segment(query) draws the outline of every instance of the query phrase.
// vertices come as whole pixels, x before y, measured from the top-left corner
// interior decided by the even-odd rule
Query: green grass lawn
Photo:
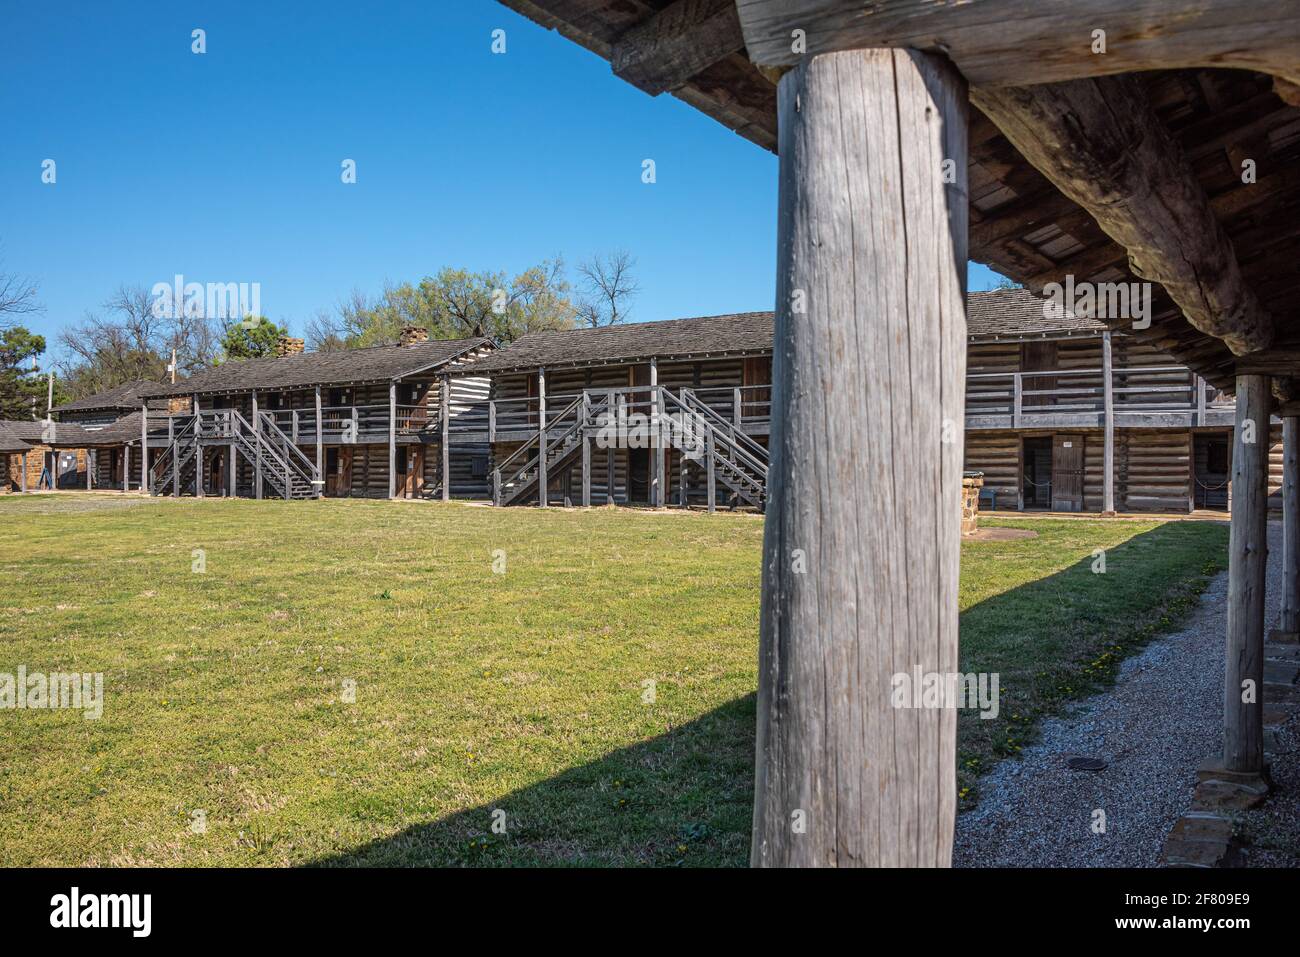
[[[751,806],[761,518],[737,515],[482,508],[452,503],[164,501],[67,494],[0,498],[0,670],[104,672],[105,705],[97,722],[76,712],[0,710],[0,865],[566,864],[743,864],[747,860]],[[1117,658],[1177,618],[1223,559],[1227,528],[1216,524],[990,518],[985,522],[1037,529],[1032,541],[965,543],[961,590],[963,669],[1001,672],[1002,721],[960,717],[962,785],[967,805],[975,799],[975,772],[1022,745],[1038,716],[1106,681]],[[1096,548],[1107,548],[1107,574],[1090,571]],[[504,812],[505,834],[492,831],[494,810]],[[195,812],[204,812],[206,832],[194,832]]]

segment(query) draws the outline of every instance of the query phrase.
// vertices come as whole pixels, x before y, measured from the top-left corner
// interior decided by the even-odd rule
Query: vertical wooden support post
[[[173,477],[172,488],[173,498],[178,499],[180,496],[180,472],[179,447],[173,434],[171,445]]]
[[[1285,416],[1283,420],[1283,561],[1281,591],[1281,611],[1278,631],[1274,636],[1281,640],[1293,642],[1300,640],[1300,416]]]
[[[393,500],[396,496],[396,424],[397,404],[396,399],[397,381],[390,381],[389,394],[388,463],[388,498]]]
[[[322,398],[321,387],[317,385],[314,391],[315,419],[315,432],[316,436],[315,453],[317,477],[324,480],[323,467],[323,429]],[[324,485],[318,486],[318,492],[323,495]]]
[[[442,375],[440,389],[441,411],[441,438],[442,498],[444,502],[450,501],[450,481],[451,477],[449,440],[450,428],[450,392],[449,379],[447,375]]]
[[[147,402],[142,402],[141,432],[141,464],[140,468],[141,480],[141,491],[149,494],[153,493],[148,473],[149,456],[148,451],[148,409]]]
[[[1103,485],[1103,500],[1102,511],[1104,515],[1115,515],[1114,480],[1114,449],[1115,431],[1113,377],[1112,335],[1110,331],[1105,331],[1102,338],[1103,368],[1104,426]]]
[[[1021,423],[1023,410],[1023,378],[1020,372],[1013,373],[1013,397],[1012,420],[1012,427],[1017,429],[1021,427]]]
[[[232,440],[228,446],[228,456],[227,497],[236,497],[237,493],[237,480],[238,476],[237,467],[237,445],[233,438],[234,430],[233,415],[232,417]]]
[[[94,485],[94,472],[97,467],[97,458],[98,450],[91,449],[87,449],[85,453],[86,459],[86,485],[87,491],[93,491]],[[8,461],[6,456],[6,463]]]
[[[622,394],[612,389],[608,392],[607,415],[611,416],[610,429],[607,430],[608,442],[606,449],[606,504],[612,507],[615,503],[616,461],[616,449],[619,444],[618,436],[622,434],[621,429],[622,424],[621,411],[623,407]]]
[[[27,493],[27,452],[23,451],[20,456],[20,467],[21,471],[20,478],[20,492]]]
[[[538,487],[539,507],[548,507],[547,443],[546,428],[546,381],[544,368],[539,367],[537,375],[538,389],[539,436],[538,471]]]
[[[757,866],[948,866],[956,806],[956,709],[921,706],[921,688],[895,704],[899,676],[956,674],[966,332],[964,285],[967,255],[967,92],[965,82],[942,56],[899,48],[835,53],[811,57],[780,79],[778,93],[780,185],[771,467],[763,562],[754,828],[750,860]]]
[[[590,413],[589,396],[585,389],[582,396],[581,413],[581,426],[579,432],[582,448],[581,459],[582,481],[582,507],[591,507],[591,438],[588,428],[588,421]]]
[[[123,449],[123,492],[129,492],[129,483],[131,471],[131,456],[129,444],[124,444]]]
[[[1232,472],[1233,497],[1230,538],[1224,712],[1224,769],[1241,773],[1263,773],[1262,699],[1267,541],[1267,478],[1269,451],[1270,379],[1260,375],[1238,375],[1236,379],[1236,410]]]
[[[496,440],[496,410],[495,399],[490,399],[488,409],[488,440],[489,444],[494,444]]]
[[[715,457],[715,441],[711,428],[706,437],[707,475],[706,479],[707,485],[707,507],[710,514],[714,513],[716,509],[716,480]]]
[[[1205,379],[1198,375],[1194,374],[1194,385],[1196,392],[1194,399],[1196,412],[1196,422],[1197,426],[1204,426],[1206,423],[1206,398],[1207,388]]]
[[[260,435],[260,422],[258,392],[254,390],[251,394],[252,423],[256,453],[254,465],[254,490],[255,498],[259,500],[263,499],[263,468],[264,462],[262,454],[262,441]]]
[[[650,439],[652,443],[652,456],[651,504],[657,508],[666,506],[664,456],[664,451],[660,433],[660,421],[661,405],[658,385],[657,362],[656,357],[650,357],[649,372],[651,391],[650,426]]]

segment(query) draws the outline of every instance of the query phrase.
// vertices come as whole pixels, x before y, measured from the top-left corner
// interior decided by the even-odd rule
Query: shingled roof
[[[1048,301],[1026,289],[1016,288],[967,293],[967,331],[970,338],[1051,338],[1082,334],[1100,335],[1108,327],[1097,321],[1079,316],[1067,311],[1062,315],[1052,315],[1052,310],[1043,308]]]
[[[453,340],[431,340],[410,345],[387,345],[361,349],[306,353],[282,357],[227,362],[174,384],[153,385],[139,390],[140,398],[180,395],[232,393],[300,388],[318,385],[346,385],[387,381],[437,367],[481,348],[491,348],[495,344],[485,336]]]
[[[134,380],[85,398],[66,403],[55,408],[55,412],[114,410],[130,410],[140,408],[141,400],[140,389],[161,384],[145,380]]]
[[[5,428],[3,422],[0,422],[0,453],[18,453],[26,451],[31,448],[30,444],[24,441]]]
[[[771,353],[773,337],[773,315],[769,312],[744,313],[526,334],[505,348],[457,370],[466,374],[495,373],[543,367],[557,368],[665,359],[682,359],[714,356]]]
[[[773,347],[774,324],[772,312],[745,313],[526,334],[505,348],[456,370],[465,374],[498,373],[539,368],[558,368],[666,359],[770,353]],[[973,338],[1051,338],[1083,334],[1099,334],[1107,328],[1101,323],[1067,313],[1061,316],[1045,315],[1044,299],[1023,288],[970,293],[968,297],[968,334]]]
[[[100,433],[88,431],[76,424],[69,424],[39,420],[0,420],[0,432],[32,445],[80,446]]]

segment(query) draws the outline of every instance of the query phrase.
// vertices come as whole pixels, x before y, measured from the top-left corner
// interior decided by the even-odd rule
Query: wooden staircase
[[[267,413],[259,413],[256,428],[238,410],[201,410],[172,438],[171,443],[150,469],[150,494],[178,495],[187,490],[198,495],[197,459],[200,448],[215,446],[232,446],[253,466],[255,483],[259,478],[284,500],[302,500],[320,498],[323,485],[314,463],[303,454]]]
[[[650,424],[654,435],[669,448],[677,448],[685,457],[731,492],[733,503],[765,508],[768,464],[768,450],[708,406],[687,388],[678,396],[664,387],[649,388],[641,387],[626,392],[655,395],[661,419]],[[625,390],[591,389],[584,391],[493,471],[493,501],[498,507],[537,500],[544,448],[545,473],[548,481],[572,465],[583,449],[604,427],[601,415],[613,415]],[[674,422],[675,428],[661,429],[664,419]]]

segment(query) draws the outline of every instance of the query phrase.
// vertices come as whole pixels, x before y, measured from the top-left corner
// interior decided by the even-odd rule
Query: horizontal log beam
[[[858,0],[736,0],[749,58],[762,67],[794,66],[805,55],[880,47],[902,47],[946,52],[972,85],[994,86],[1045,83],[1135,71],[1200,67],[1249,69],[1277,76],[1292,84],[1300,84],[1300,5],[1291,0],[1095,0],[1086,3],[1042,2],[1038,0],[965,0],[961,3],[941,3],[934,0],[877,0],[869,5]],[[1105,52],[1098,52],[1096,30],[1105,30]],[[803,31],[804,47],[798,45],[795,30]]]
[[[1274,325],[1243,277],[1232,245],[1186,159],[1151,108],[1140,85],[1131,77],[1107,77],[1027,87],[971,88],[972,101],[1002,130],[1014,147],[1064,193],[1090,213],[1104,232],[1127,251],[1130,267],[1137,276],[1162,285],[1194,328],[1223,340],[1234,354],[1243,355],[1270,347]]]
[[[614,44],[611,51],[611,63],[614,73],[650,95],[655,95],[678,88],[704,69],[745,47],[736,8],[732,0],[677,0],[669,6],[628,30]]]

